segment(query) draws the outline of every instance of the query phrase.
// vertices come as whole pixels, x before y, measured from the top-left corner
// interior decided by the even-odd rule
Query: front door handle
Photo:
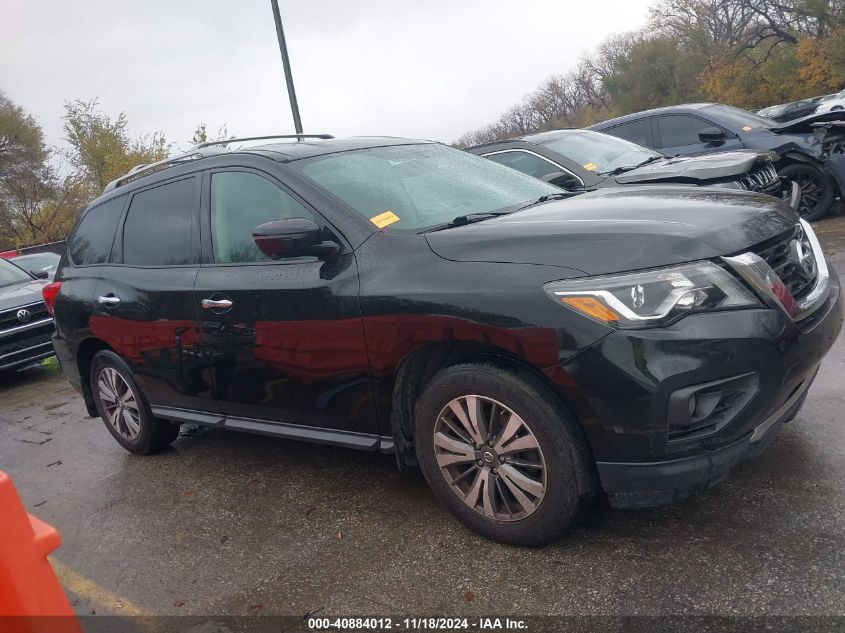
[[[227,310],[233,306],[233,301],[226,299],[214,299],[208,298],[201,301],[201,305],[204,309],[219,310]]]
[[[120,304],[121,300],[120,298],[112,293],[102,296],[98,297],[98,303],[107,307],[114,307]]]

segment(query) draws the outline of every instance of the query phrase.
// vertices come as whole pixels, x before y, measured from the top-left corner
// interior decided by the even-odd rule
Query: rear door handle
[[[201,300],[201,304],[204,309],[219,310],[225,310],[231,308],[233,305],[233,301],[226,299],[212,299],[209,298]]]
[[[112,293],[102,296],[98,297],[98,303],[107,307],[114,307],[120,304],[121,300],[120,298]]]

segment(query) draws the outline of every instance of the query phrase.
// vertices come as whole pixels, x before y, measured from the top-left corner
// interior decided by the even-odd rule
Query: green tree
[[[6,96],[0,93],[0,247],[15,247],[64,238],[75,216],[78,191],[70,181],[62,182],[51,162],[52,154],[44,143],[42,130],[35,120]]]
[[[101,193],[108,183],[124,174],[137,165],[148,164],[166,158],[171,148],[162,132],[157,132],[132,139],[129,134],[127,116],[122,112],[115,118],[100,111],[97,98],[87,101],[77,100],[65,102],[64,128],[65,138],[71,146],[67,156],[80,181],[92,197]]]
[[[697,79],[702,61],[690,55],[684,55],[677,41],[667,36],[643,38],[636,42],[624,57],[617,62],[615,71],[605,79],[604,84],[616,111],[624,113],[660,106],[684,102],[697,98],[699,94]]]
[[[0,178],[4,175],[8,170],[23,163],[30,164],[40,164],[46,159],[48,152],[43,140],[43,134],[40,127],[31,116],[25,113],[23,109],[13,103],[10,99],[0,92]]]
[[[228,128],[226,124],[223,124],[218,130],[216,135],[209,135],[205,121],[200,123],[195,130],[190,142],[191,146],[194,146],[202,143],[229,140],[235,138],[233,135],[229,134]]]

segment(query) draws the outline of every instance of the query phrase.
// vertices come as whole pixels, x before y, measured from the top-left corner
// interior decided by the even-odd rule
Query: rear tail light
[[[54,308],[55,300],[61,288],[61,282],[52,282],[42,287],[42,294],[48,313],[52,316],[54,312]]]

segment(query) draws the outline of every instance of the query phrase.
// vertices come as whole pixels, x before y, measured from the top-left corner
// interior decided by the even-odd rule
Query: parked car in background
[[[757,111],[756,114],[780,122],[787,121],[803,117],[815,113],[821,96],[815,98],[802,100],[768,107]]]
[[[830,210],[835,199],[845,193],[845,123],[838,121],[835,113],[817,114],[782,123],[730,106],[714,103],[699,103],[666,107],[627,115],[592,125],[589,129],[620,137],[670,155],[696,155],[743,148],[773,151],[781,155],[776,167],[782,177],[798,182],[802,189],[800,213],[805,219],[814,220],[824,217]]]
[[[841,111],[845,110],[845,89],[820,103],[815,111],[817,113],[822,113],[834,111]]]
[[[794,182],[779,177],[773,164],[780,158],[776,153],[742,150],[687,157],[670,157],[623,139],[590,130],[563,129],[492,142],[468,148],[468,151],[572,191],[584,190],[589,191],[607,187],[664,184],[711,186],[766,193],[789,201],[795,210],[799,208],[800,188]]]
[[[42,295],[42,291],[46,283],[6,259],[0,258],[0,371],[17,368],[53,355],[53,350],[51,338],[54,332],[53,320],[47,311]]]
[[[435,494],[462,522],[491,539],[522,545],[545,544],[565,531],[586,501],[602,490],[620,508],[665,503],[721,481],[734,464],[763,450],[800,407],[823,358],[842,328],[843,308],[837,274],[829,268],[811,226],[773,197],[752,192],[678,186],[610,188],[574,196],[550,184],[472,154],[436,143],[390,138],[337,139],[302,135],[251,148],[225,149],[213,143],[120,177],[78,217],[54,282],[44,287],[45,300],[56,318],[55,348],[64,372],[119,444],[134,453],[153,453],[172,442],[185,422],[395,454],[403,469],[419,466]]]
[[[10,258],[15,264],[31,273],[36,277],[42,279],[52,279],[54,275],[61,258],[59,254],[51,252],[42,252],[15,256]]]

